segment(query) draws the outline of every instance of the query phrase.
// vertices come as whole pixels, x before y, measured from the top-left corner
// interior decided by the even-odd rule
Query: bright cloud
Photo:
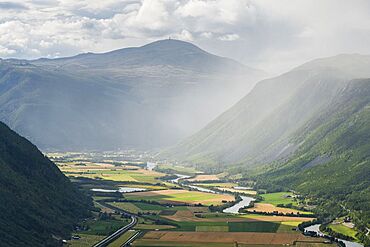
[[[217,54],[234,58],[249,65],[275,72],[281,72],[308,60],[318,57],[334,55],[340,53],[370,53],[370,16],[370,2],[365,0],[348,1],[326,0],[299,0],[295,1],[283,0],[103,0],[22,0],[0,1],[0,57],[32,58],[66,56],[88,51],[101,52],[129,46],[137,46],[159,39],[171,37],[193,42],[205,49]]]

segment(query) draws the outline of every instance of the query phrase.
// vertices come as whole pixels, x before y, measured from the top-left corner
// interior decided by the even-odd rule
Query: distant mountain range
[[[206,170],[216,172],[227,171],[232,174],[241,174],[244,179],[254,179],[257,188],[271,191],[294,190],[309,197],[313,197],[320,201],[318,205],[323,208],[321,218],[339,217],[350,213],[360,232],[359,239],[369,244],[366,227],[370,224],[370,81],[370,56],[356,55],[340,55],[333,57],[315,60],[298,67],[289,72],[277,77],[259,82],[253,90],[234,106],[209,124],[199,132],[175,146],[163,152],[163,157],[170,157],[195,164]]]
[[[63,175],[56,166],[39,151],[33,144],[10,129],[4,124],[0,122],[0,195],[1,199],[0,208],[0,226],[1,246],[17,247],[22,246],[61,246],[61,239],[69,237],[74,226],[80,219],[89,216],[88,208],[92,207],[92,202],[71,183],[68,178]]]
[[[167,154],[180,159],[202,164],[242,164],[246,167],[254,167],[274,161],[285,159],[295,153],[305,142],[305,137],[298,138],[309,126],[306,125],[313,121],[324,112],[330,112],[334,106],[333,102],[343,96],[343,92],[351,85],[355,86],[361,84],[356,84],[353,79],[370,77],[370,56],[354,55],[339,55],[339,56],[315,60],[298,67],[280,76],[259,82],[251,92],[231,108],[194,135],[168,150]]]
[[[266,74],[262,72],[245,66],[233,60],[213,55],[190,43],[176,40],[161,40],[141,47],[127,48],[100,54],[88,53],[71,57],[55,59],[21,60],[12,59],[0,60],[0,119],[44,149],[74,150],[91,149],[110,150],[120,148],[157,148],[172,144],[194,133],[233,104],[252,88],[255,82]]]

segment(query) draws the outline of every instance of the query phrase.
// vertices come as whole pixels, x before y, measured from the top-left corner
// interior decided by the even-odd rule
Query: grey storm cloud
[[[170,37],[190,41],[215,54],[230,57],[252,66],[276,73],[282,72],[310,59],[342,53],[370,53],[370,16],[370,1],[363,0],[349,1],[325,0],[178,0],[62,0],[57,1],[35,0],[14,1],[8,2],[0,2],[0,57],[32,58],[68,56],[83,52],[102,52],[129,46],[138,46],[159,39]]]

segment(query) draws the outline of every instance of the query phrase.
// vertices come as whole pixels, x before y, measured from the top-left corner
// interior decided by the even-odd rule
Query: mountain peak
[[[139,48],[154,50],[159,51],[172,51],[174,50],[179,51],[183,50],[196,52],[209,54],[208,53],[192,43],[180,40],[172,39],[166,39],[162,40],[159,40],[145,45]]]

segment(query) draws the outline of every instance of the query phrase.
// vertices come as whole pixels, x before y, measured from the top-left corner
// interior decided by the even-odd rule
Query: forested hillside
[[[90,206],[90,200],[83,194],[61,173],[57,167],[36,148],[33,144],[10,129],[4,124],[0,122],[0,196],[1,200],[0,207],[0,224],[1,246],[57,246],[61,245],[61,239],[69,236],[74,224],[80,219],[89,215],[88,210]]]
[[[319,199],[323,214],[329,217],[337,216],[349,213],[356,221],[357,225],[366,233],[366,227],[370,225],[370,94],[370,79],[351,81],[335,98],[328,108],[303,126],[295,135],[296,141],[302,143],[299,149],[287,162],[261,168],[257,177],[259,187],[273,190],[292,189]]]

